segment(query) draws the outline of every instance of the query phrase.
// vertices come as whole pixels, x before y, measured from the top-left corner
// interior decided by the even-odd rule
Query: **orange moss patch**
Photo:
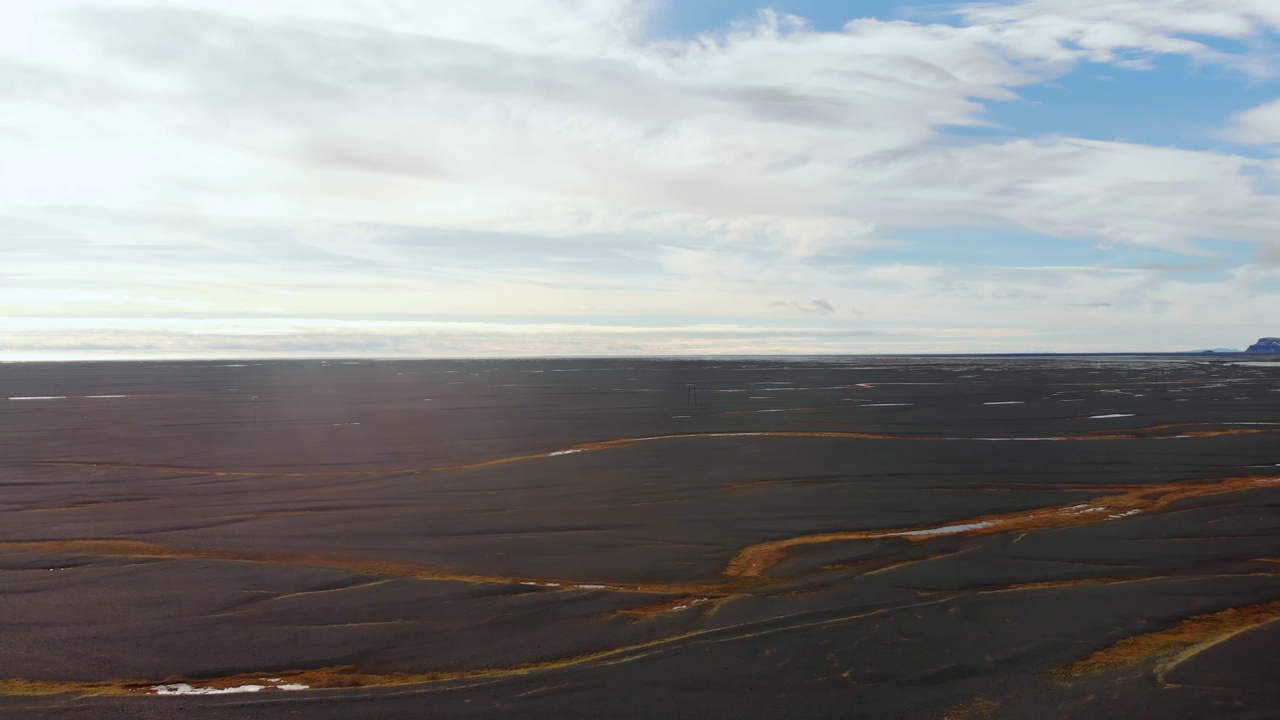
[[[1165,662],[1157,665],[1157,674],[1161,676],[1188,658],[1240,633],[1280,619],[1280,600],[1238,608],[1232,608],[1215,613],[1188,618],[1167,629],[1127,638],[1057,671],[1061,675],[1073,677],[1164,658]]]
[[[974,698],[951,709],[943,716],[943,720],[977,720],[990,717],[1001,707],[1000,703],[991,699],[979,696]]]
[[[726,602],[743,597],[742,593],[717,596],[688,596],[631,609],[619,611],[613,615],[625,617],[635,620],[641,620],[648,619],[669,613],[695,608],[710,610]]]
[[[43,681],[23,679],[0,679],[0,694],[7,695],[33,696],[63,694],[96,695],[118,695],[131,694],[127,687],[133,681],[93,683],[85,683],[58,681]]]

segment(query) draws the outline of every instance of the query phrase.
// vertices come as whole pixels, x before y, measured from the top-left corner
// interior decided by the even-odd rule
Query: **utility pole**
[[[697,387],[693,384],[687,384],[686,389],[686,406],[692,408],[696,408],[698,404],[697,397]]]
[[[253,426],[256,427],[257,423],[258,396],[252,396],[253,410]]]

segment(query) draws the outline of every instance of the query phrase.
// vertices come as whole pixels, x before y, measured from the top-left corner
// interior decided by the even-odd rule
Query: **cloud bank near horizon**
[[[674,5],[621,0],[425,3],[48,1],[0,8],[0,355],[266,354],[489,355],[1181,349],[1244,344],[1275,329],[1272,308],[1280,307],[1280,7],[1269,0],[1042,0],[958,5],[884,17],[856,17],[833,29],[768,8],[715,27],[683,25]],[[1188,87],[1207,82],[1233,90],[1188,114],[1163,108]]]

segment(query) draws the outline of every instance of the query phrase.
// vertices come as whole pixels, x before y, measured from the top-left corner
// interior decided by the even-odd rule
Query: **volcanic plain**
[[[970,718],[1275,718],[1280,701],[1280,364],[1197,356],[1173,357],[659,359],[408,361],[352,360],[0,364],[0,718],[39,718],[731,717]]]

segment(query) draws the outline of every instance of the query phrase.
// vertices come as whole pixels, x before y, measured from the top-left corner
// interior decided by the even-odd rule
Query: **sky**
[[[0,360],[197,357],[392,357],[1150,351],[1243,348],[1262,335],[1280,335],[1280,3],[1275,0],[1010,0],[976,3],[875,0],[468,0],[216,0],[152,1],[0,0]]]

